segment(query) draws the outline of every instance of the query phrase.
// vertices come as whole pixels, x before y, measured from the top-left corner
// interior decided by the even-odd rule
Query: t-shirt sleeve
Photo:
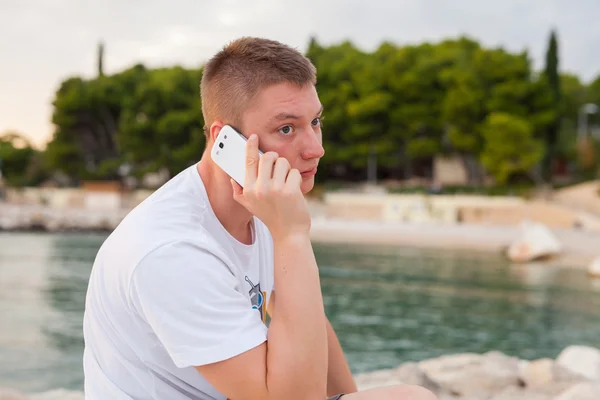
[[[263,343],[267,337],[267,328],[247,297],[238,290],[239,286],[238,280],[221,259],[194,244],[186,243],[173,243],[160,247],[148,255],[139,263],[131,277],[130,293],[133,306],[148,323],[178,368],[209,364],[230,358],[249,350]]]

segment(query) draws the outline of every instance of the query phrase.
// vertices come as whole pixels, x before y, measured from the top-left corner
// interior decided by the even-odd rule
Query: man
[[[358,392],[336,336],[325,316],[317,268],[309,237],[310,217],[303,194],[312,189],[318,161],[323,155],[320,121],[322,109],[315,87],[315,69],[311,62],[294,49],[274,41],[245,37],[228,45],[206,64],[201,84],[202,109],[206,125],[207,147],[200,162],[177,175],[132,211],[103,244],[94,263],[87,294],[84,321],[85,352],[84,361],[86,399],[193,399],[276,400],[340,398],[344,400],[389,399],[433,399],[432,393],[409,385]],[[211,161],[210,150],[220,130],[226,123],[236,127],[248,137],[244,190]],[[268,329],[265,323],[267,311],[271,319]],[[259,158],[258,147],[267,153]]]

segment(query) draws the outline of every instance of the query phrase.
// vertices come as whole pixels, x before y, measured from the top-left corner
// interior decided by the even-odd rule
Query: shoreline
[[[388,223],[377,221],[355,221],[335,219],[315,218],[312,225],[311,237],[315,242],[326,243],[342,243],[362,245],[387,245],[435,249],[490,252],[502,255],[506,249],[520,234],[520,228],[516,226],[482,225],[466,224],[402,223]],[[548,265],[556,265],[580,269],[585,269],[593,259],[600,255],[600,234],[581,231],[550,229],[564,247],[563,253],[559,256],[542,261]]]
[[[341,243],[363,245],[381,245],[452,250],[493,252],[501,256],[511,243],[521,235],[520,226],[504,225],[467,224],[420,222],[388,222],[377,220],[368,220],[329,218],[314,211],[311,230],[311,239],[318,243]],[[110,233],[130,211],[125,209],[111,211],[57,208],[40,206],[0,203],[0,233],[5,232]],[[548,265],[556,265],[584,269],[600,254],[600,233],[569,229],[549,228],[563,246],[563,252],[559,256],[542,261]]]

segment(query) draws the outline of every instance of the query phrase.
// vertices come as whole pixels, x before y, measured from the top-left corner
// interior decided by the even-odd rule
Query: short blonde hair
[[[308,84],[316,85],[316,69],[309,59],[295,49],[279,42],[263,38],[243,37],[230,43],[214,56],[209,61],[204,67],[200,88],[202,107],[206,133],[215,120],[225,120],[229,123],[241,125],[242,114],[250,103],[261,90],[271,85],[288,82],[302,87]]]

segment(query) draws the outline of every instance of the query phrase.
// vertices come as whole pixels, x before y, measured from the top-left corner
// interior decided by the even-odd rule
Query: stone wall
[[[559,204],[546,201],[529,201],[514,197],[497,197],[454,195],[424,195],[339,193],[329,193],[324,196],[324,217],[354,220],[379,220],[389,222],[420,223],[424,222],[452,224],[461,223],[491,225],[517,225],[526,220],[536,221],[553,228],[570,229],[581,229],[600,233],[600,217]]]
[[[134,207],[154,192],[150,190],[141,190],[129,191],[117,190],[112,186],[102,186],[92,185],[79,188],[10,188],[6,190],[4,201],[9,204],[19,205],[44,206],[57,209],[117,210],[130,209]]]

